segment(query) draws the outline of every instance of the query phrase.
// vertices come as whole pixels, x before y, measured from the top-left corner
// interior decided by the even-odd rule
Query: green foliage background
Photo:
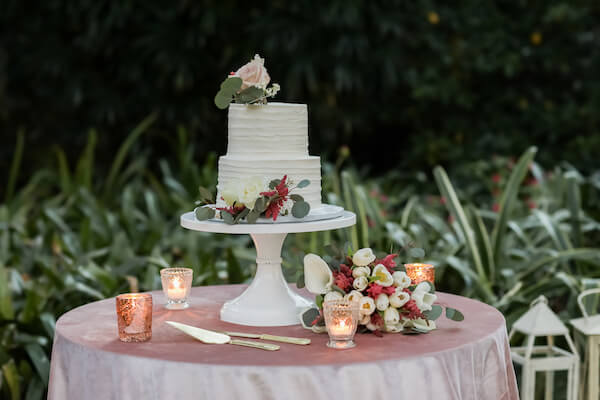
[[[585,1],[509,1],[483,2],[472,0],[451,3],[428,1],[272,1],[239,4],[233,1],[174,1],[47,0],[32,8],[26,1],[4,0],[0,5],[0,168],[6,168],[17,128],[24,127],[33,144],[25,154],[25,167],[33,169],[48,157],[48,145],[60,144],[72,160],[85,144],[85,132],[92,126],[98,130],[99,159],[104,166],[123,138],[118,132],[128,131],[151,112],[158,112],[158,120],[147,138],[159,154],[172,127],[182,125],[195,135],[201,157],[211,151],[224,153],[226,113],[217,110],[212,101],[220,83],[230,70],[241,66],[257,52],[265,57],[273,80],[283,85],[277,100],[310,104],[311,152],[329,158],[342,143],[361,150],[352,155],[358,165],[368,165],[377,172],[395,168],[416,170],[466,159],[475,161],[495,153],[514,157],[531,145],[539,146],[539,161],[569,160],[583,170],[591,170],[600,146],[599,118],[600,100],[600,23],[600,3]]]
[[[193,208],[199,185],[215,188],[217,155],[226,152],[226,112],[217,110],[212,100],[226,74],[249,60],[257,52],[266,58],[272,79],[283,86],[277,101],[309,103],[311,153],[323,156],[323,200],[356,212],[359,224],[351,229],[289,236],[284,247],[284,271],[290,281],[299,278],[304,253],[325,253],[325,245],[371,247],[381,252],[400,249],[402,262],[410,260],[406,250],[415,245],[425,248],[427,261],[435,263],[439,289],[481,299],[501,310],[509,325],[542,293],[564,320],[579,315],[574,299],[585,288],[600,286],[600,174],[598,170],[600,89],[600,4],[584,1],[464,1],[454,4],[429,1],[275,1],[245,4],[229,1],[43,1],[35,6],[15,0],[0,1],[0,398],[44,399],[55,320],[72,307],[127,291],[159,289],[159,269],[172,264],[194,267],[194,285],[246,282],[253,274],[255,253],[248,237],[191,233],[178,226],[178,215]]]

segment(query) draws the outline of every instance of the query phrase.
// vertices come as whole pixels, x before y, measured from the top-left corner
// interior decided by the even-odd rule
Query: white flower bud
[[[373,262],[376,258],[371,248],[364,248],[359,250],[353,255],[353,264],[356,266],[366,266]]]
[[[376,302],[376,306],[377,310],[381,311],[385,311],[389,306],[390,305],[388,296],[386,294],[382,293],[377,297]]]
[[[368,281],[367,277],[363,276],[361,276],[353,281],[353,286],[355,290],[361,291],[365,289],[368,285],[369,282]]]

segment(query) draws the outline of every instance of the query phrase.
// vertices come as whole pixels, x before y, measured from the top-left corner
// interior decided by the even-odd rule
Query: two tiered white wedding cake
[[[307,105],[273,102],[259,105],[233,104],[229,105],[228,124],[228,143],[227,154],[218,160],[217,206],[222,207],[226,205],[222,197],[223,190],[241,180],[246,180],[259,177],[269,182],[287,175],[288,181],[296,183],[306,179],[311,182],[307,187],[295,189],[295,193],[301,195],[310,206],[311,211],[321,207],[321,172],[320,157],[308,155],[308,116]]]

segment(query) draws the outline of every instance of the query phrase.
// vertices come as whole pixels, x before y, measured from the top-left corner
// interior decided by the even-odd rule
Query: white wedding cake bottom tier
[[[217,206],[222,206],[224,203],[221,197],[221,190],[229,184],[241,180],[257,177],[264,178],[267,183],[274,179],[281,179],[286,174],[289,180],[296,184],[305,179],[310,180],[310,185],[304,188],[296,188],[292,192],[302,196],[311,205],[311,211],[321,207],[321,172],[320,157],[316,156],[307,156],[306,158],[290,160],[263,160],[234,158],[227,156],[219,157],[218,170],[217,199]]]

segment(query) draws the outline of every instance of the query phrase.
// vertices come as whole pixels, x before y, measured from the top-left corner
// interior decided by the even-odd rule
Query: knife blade
[[[229,344],[255,348],[264,350],[273,351],[279,350],[280,346],[268,343],[262,343],[250,341],[233,339],[228,335],[180,323],[172,321],[166,321],[167,324],[204,343],[211,344]]]

